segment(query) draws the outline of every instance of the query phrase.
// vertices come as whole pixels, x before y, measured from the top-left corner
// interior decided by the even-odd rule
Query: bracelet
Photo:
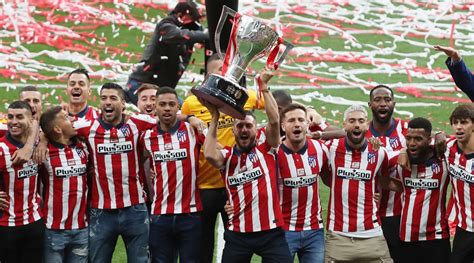
[[[185,121],[188,122],[190,121],[188,120],[192,117],[195,117],[195,115],[191,114],[189,115],[187,115]]]

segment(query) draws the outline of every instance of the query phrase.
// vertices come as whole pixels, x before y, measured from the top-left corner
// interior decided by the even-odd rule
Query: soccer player
[[[225,225],[227,221],[227,215],[224,211],[224,206],[227,200],[224,183],[218,169],[214,168],[205,158],[202,151],[199,160],[199,167],[198,186],[203,206],[202,217],[202,225],[203,231],[201,244],[202,248],[201,255],[201,262],[212,262],[213,257],[216,221],[219,212]],[[211,115],[206,107],[201,104],[195,95],[185,98],[181,112],[184,115],[193,115],[207,124],[211,121]],[[232,128],[234,120],[231,116],[221,114],[219,120],[217,128],[217,136],[219,144],[223,146],[231,146],[235,144],[235,139],[232,133]],[[223,62],[217,54],[213,54],[208,60],[207,67],[209,73],[218,74],[222,71]],[[249,98],[244,106],[245,110],[259,109],[262,105],[258,104],[257,95],[254,90],[248,90]]]
[[[136,115],[125,118],[123,112],[125,105],[125,95],[122,88],[118,85],[113,83],[107,83],[102,86],[100,93],[100,106],[101,114],[98,119],[91,121],[82,120],[74,123],[79,136],[86,138],[91,158],[90,164],[92,168],[92,182],[90,208],[89,237],[89,250],[91,262],[110,262],[119,234],[123,238],[127,252],[128,262],[147,262],[148,248],[149,221],[142,184],[139,179],[139,166],[143,164],[138,159],[139,152],[138,148],[139,136],[147,129],[153,128],[156,124],[155,120],[146,115]]]
[[[457,221],[458,223],[454,240],[450,262],[457,263],[474,261],[474,221],[473,217],[474,213],[474,139],[473,133],[474,129],[474,106],[470,104],[456,106],[450,117],[451,126],[454,132],[454,139],[448,141],[447,146],[446,157],[448,162],[449,170],[452,182],[452,193],[457,214]]]
[[[55,106],[43,113],[40,120],[42,130],[49,140],[48,149],[48,156],[40,171],[44,184],[44,205],[43,210],[45,217],[46,228],[44,238],[44,262],[87,262],[88,250],[88,233],[86,213],[87,197],[87,173],[88,153],[86,144],[77,140],[75,131],[69,119],[68,113],[59,106]]]
[[[7,118],[8,134],[0,139],[0,207],[3,213],[0,219],[0,261],[5,263],[28,262],[37,262],[42,260],[42,250],[44,227],[40,205],[40,198],[38,194],[38,165],[31,160],[25,163],[18,165],[12,165],[11,158],[16,150],[23,148],[28,139],[30,129],[33,118],[31,108],[25,101],[15,101],[9,105],[7,112]]]
[[[278,151],[278,171],[282,184],[280,184],[280,196],[283,218],[283,227],[291,255],[297,254],[300,262],[315,263],[324,261],[324,230],[321,215],[321,204],[319,194],[319,178],[321,171],[328,169],[328,162],[327,147],[318,141],[306,138],[309,123],[306,117],[306,108],[298,104],[291,104],[280,111],[282,122],[281,126],[286,135]]]
[[[38,88],[34,86],[26,86],[21,89],[20,94],[20,100],[27,102],[31,108],[32,113],[33,115],[33,119],[39,121],[41,115],[42,109],[42,95]]]
[[[439,263],[449,262],[450,250],[449,229],[446,214],[446,198],[449,181],[447,166],[445,159],[440,159],[435,155],[434,148],[430,146],[432,125],[426,118],[414,118],[408,124],[408,129],[406,135],[407,152],[411,165],[411,171],[397,166],[397,172],[402,180],[404,187],[400,229],[401,251],[401,262],[420,262]]]
[[[151,262],[176,262],[176,253],[178,253],[180,262],[199,262],[200,256],[201,226],[201,218],[199,213],[202,209],[201,201],[197,189],[198,162],[200,147],[204,141],[204,136],[199,134],[190,124],[177,119],[177,113],[179,109],[178,97],[174,89],[167,87],[161,87],[156,93],[156,111],[159,124],[152,129],[145,132],[142,143],[147,153],[151,156],[156,176],[153,181],[155,193],[151,210],[150,239]]]
[[[90,80],[88,73],[85,69],[76,69],[68,74],[66,93],[68,94],[69,100],[67,106],[67,110],[68,114],[76,120],[80,119],[93,120],[97,119],[99,115],[98,110],[88,105],[88,101],[91,95]]]
[[[284,232],[281,228],[283,221],[278,197],[277,180],[276,148],[280,142],[280,132],[278,110],[275,100],[267,88],[267,83],[271,76],[267,73],[262,74],[260,90],[263,94],[268,121],[266,128],[266,139],[264,143],[256,146],[256,119],[250,112],[246,113],[245,120],[234,120],[232,129],[237,143],[232,147],[227,146],[222,151],[217,148],[217,130],[219,119],[219,113],[216,107],[210,104],[206,105],[212,117],[204,147],[204,154],[206,158],[214,167],[221,169],[225,184],[228,198],[233,209],[229,219],[228,227],[224,235],[226,240],[222,262],[249,262],[254,253],[260,255],[264,261],[281,262],[291,262],[291,258],[285,238]]]
[[[151,84],[144,83],[139,87],[137,91],[137,95],[138,99],[137,106],[141,114],[146,114],[151,116],[155,116],[156,100],[156,91],[157,91],[159,87],[155,85]]]
[[[394,97],[393,90],[384,85],[379,85],[370,90],[369,100],[368,105],[372,112],[373,119],[369,124],[368,130],[366,134],[366,138],[377,137],[388,152],[389,158],[395,160],[402,148],[406,146],[405,135],[407,131],[407,122],[393,117],[393,114],[396,103]],[[401,254],[400,249],[401,243],[399,238],[400,220],[401,208],[402,204],[401,197],[401,192],[392,191],[385,189],[381,189],[381,193],[378,210],[381,218],[383,232],[389,248],[391,257],[397,262],[401,262],[400,259]],[[392,168],[391,175],[395,175],[394,170],[396,163],[391,163],[390,168]]]
[[[386,150],[382,147],[376,149],[370,144],[365,136],[368,129],[367,112],[361,105],[355,105],[348,108],[344,113],[344,129],[347,134],[345,138],[336,139],[328,141],[329,153],[329,161],[331,173],[323,172],[322,177],[324,183],[331,187],[328,208],[328,215],[325,257],[327,261],[360,261],[383,260],[383,262],[392,262],[380,225],[380,221],[374,196],[377,181],[385,188],[401,191],[402,187],[401,182],[388,177],[388,168],[389,162]]]

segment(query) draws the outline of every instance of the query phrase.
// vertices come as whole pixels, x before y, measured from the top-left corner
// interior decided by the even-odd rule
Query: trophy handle
[[[267,59],[267,63],[266,63],[268,68],[276,70],[286,57],[291,49],[295,46],[294,45],[285,40],[284,40],[280,37],[278,37],[277,43],[276,45],[271,52],[268,58]],[[276,56],[278,55],[280,49],[280,45],[284,45],[285,46],[285,50],[284,51],[277,60],[275,63]]]
[[[217,25],[214,39],[215,43],[216,51],[218,55],[221,59],[225,59],[222,55],[220,43],[220,35],[222,31],[224,25],[226,21],[228,15],[230,15],[233,17],[235,17],[237,13],[236,11],[224,5],[222,9],[221,15],[219,19],[218,25]],[[229,42],[230,44],[230,40],[229,38]]]

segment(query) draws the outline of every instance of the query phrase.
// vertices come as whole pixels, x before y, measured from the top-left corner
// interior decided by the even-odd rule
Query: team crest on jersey
[[[360,162],[352,162],[351,164],[351,168],[355,169],[359,169],[360,167]]]
[[[184,142],[186,141],[186,137],[187,133],[186,131],[182,131],[181,130],[177,131],[177,135],[176,133],[178,139],[180,142]]]
[[[124,124],[124,126],[123,124],[121,128],[120,126],[120,130],[125,137],[126,137],[130,136],[131,132],[130,131],[129,125],[128,124]]]
[[[376,156],[374,152],[369,152],[367,155],[367,160],[369,164],[374,164],[376,161]]]
[[[85,158],[86,156],[86,154],[84,150],[79,148],[76,148],[75,150],[77,154],[78,154],[80,158]]]
[[[433,163],[431,166],[431,168],[434,174],[435,173],[439,173],[441,170],[441,168],[439,164],[437,163]]]
[[[251,151],[248,155],[249,160],[253,163],[256,163],[258,160],[258,158],[255,151]]]
[[[389,138],[389,143],[392,149],[398,149],[396,148],[400,147],[400,143],[398,137],[391,137],[393,138]]]
[[[308,157],[308,162],[311,168],[315,168],[317,164],[316,160],[316,156],[312,155],[311,155],[309,156]]]

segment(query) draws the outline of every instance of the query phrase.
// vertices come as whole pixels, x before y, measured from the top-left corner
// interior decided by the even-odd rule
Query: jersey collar
[[[23,144],[12,137],[10,133],[7,133],[7,140],[12,144],[18,148],[21,148],[25,145]]]
[[[474,157],[474,153],[469,153],[471,154],[464,154],[466,159],[473,159]],[[456,140],[456,145],[457,151],[459,154],[463,154],[463,151],[462,150],[457,143],[457,142]]]
[[[167,133],[173,134],[178,130],[181,125],[181,120],[178,119],[176,123],[173,127],[171,127],[169,131],[166,131],[162,130],[159,124],[159,120],[157,123],[157,128],[160,134]]]
[[[351,151],[351,152],[355,151],[348,143],[348,139],[346,139],[348,138],[344,139],[345,147],[347,151]],[[368,145],[368,141],[366,138],[365,141],[363,145],[360,150],[360,152],[361,152],[365,151]]]
[[[282,149],[286,154],[290,154],[297,153],[302,155],[307,151],[308,147],[308,142],[306,139],[304,146],[299,150],[300,151],[294,152],[290,149],[284,144],[282,143],[280,147],[282,148]]]
[[[83,110],[78,113],[74,115],[75,114],[70,114],[69,112],[69,116],[75,117],[82,118],[85,116],[89,109],[89,107],[87,104],[86,106]]]
[[[370,130],[373,136],[373,137],[377,137],[382,136],[389,137],[393,132],[395,128],[396,124],[396,122],[394,118],[391,118],[390,123],[390,127],[386,132],[385,134],[381,134],[375,130],[374,126],[373,125],[373,121],[370,122],[369,127]]]
[[[126,116],[122,115],[122,120],[119,124],[115,126],[111,124],[107,123],[103,120],[101,116],[98,119],[99,122],[104,129],[109,130],[114,127],[118,128],[117,129],[121,128],[124,124],[124,121],[125,117]]]

